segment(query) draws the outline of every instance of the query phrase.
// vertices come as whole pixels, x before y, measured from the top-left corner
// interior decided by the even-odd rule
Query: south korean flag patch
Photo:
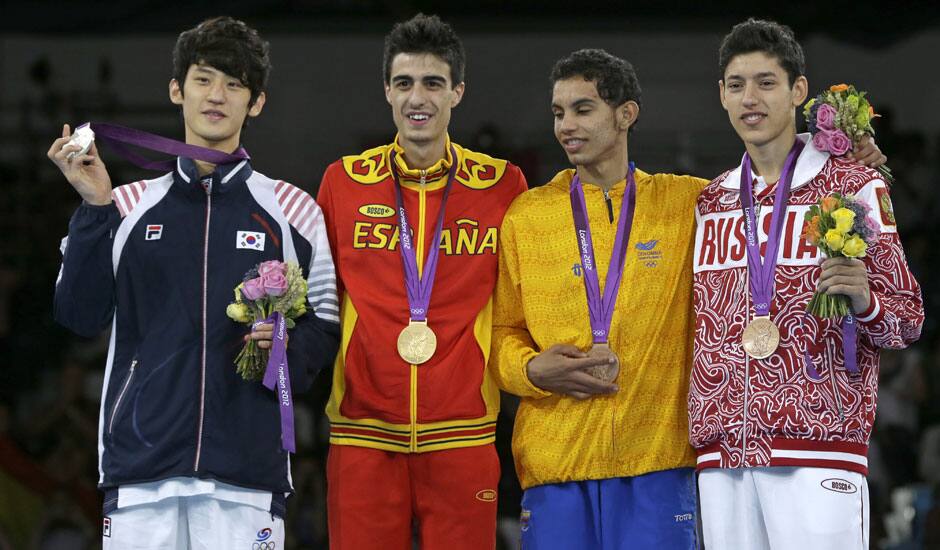
[[[265,239],[265,234],[261,232],[243,231],[238,231],[236,237],[236,249],[247,249],[260,251],[264,251]]]

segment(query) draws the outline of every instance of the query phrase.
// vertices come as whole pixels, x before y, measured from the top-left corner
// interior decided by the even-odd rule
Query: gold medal
[[[754,318],[745,328],[742,337],[742,342],[745,352],[751,357],[757,359],[763,359],[772,355],[778,346],[780,339],[780,335],[778,327],[770,320],[769,316],[760,316]]]
[[[620,364],[619,357],[612,351],[607,343],[594,344],[591,349],[587,351],[588,356],[593,357],[613,358],[614,362],[604,365],[597,366],[586,369],[587,372],[594,377],[607,382],[613,382],[617,378],[620,368]]]
[[[437,343],[436,336],[432,329],[428,327],[427,321],[412,321],[399,334],[397,342],[397,349],[401,358],[410,364],[416,365],[420,365],[428,361],[433,355],[436,349]]]

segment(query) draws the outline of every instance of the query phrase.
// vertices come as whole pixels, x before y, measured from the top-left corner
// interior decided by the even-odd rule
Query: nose
[[[563,135],[570,134],[577,128],[574,120],[574,116],[566,112],[555,119],[556,132]]]
[[[742,100],[744,105],[748,107],[753,107],[758,103],[757,94],[758,89],[756,84],[748,83],[745,86],[744,92]]]
[[[207,100],[213,103],[225,103],[225,83],[220,80],[216,80],[210,85],[208,94],[207,95]]]
[[[408,97],[408,106],[412,108],[419,108],[426,103],[427,99],[424,87],[419,84],[413,86]]]

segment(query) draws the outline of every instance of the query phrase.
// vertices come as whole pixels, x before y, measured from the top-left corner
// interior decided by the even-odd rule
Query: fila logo
[[[103,517],[103,529],[102,533],[104,537],[111,537],[111,517]]]
[[[157,240],[161,239],[162,235],[163,225],[158,223],[157,225],[147,225],[146,228],[145,239],[149,241],[153,240]]]
[[[247,249],[260,251],[264,251],[265,239],[265,234],[261,232],[243,231],[238,231],[236,237],[236,249]]]

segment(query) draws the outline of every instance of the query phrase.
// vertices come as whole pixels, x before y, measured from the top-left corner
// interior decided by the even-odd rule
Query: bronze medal
[[[428,325],[426,321],[410,321],[408,325],[400,332],[397,342],[397,349],[401,358],[410,364],[416,365],[420,365],[428,361],[433,355],[436,349],[437,343],[436,335]]]
[[[612,351],[607,343],[597,343],[586,353],[591,357],[612,357],[615,362],[604,365],[597,366],[586,369],[587,372],[594,377],[607,382],[613,382],[617,378],[620,368],[620,361],[618,356]]]
[[[751,357],[757,359],[763,359],[772,355],[779,345],[780,335],[778,327],[772,322],[768,316],[757,316],[745,328],[742,337],[742,344],[746,353]]]

